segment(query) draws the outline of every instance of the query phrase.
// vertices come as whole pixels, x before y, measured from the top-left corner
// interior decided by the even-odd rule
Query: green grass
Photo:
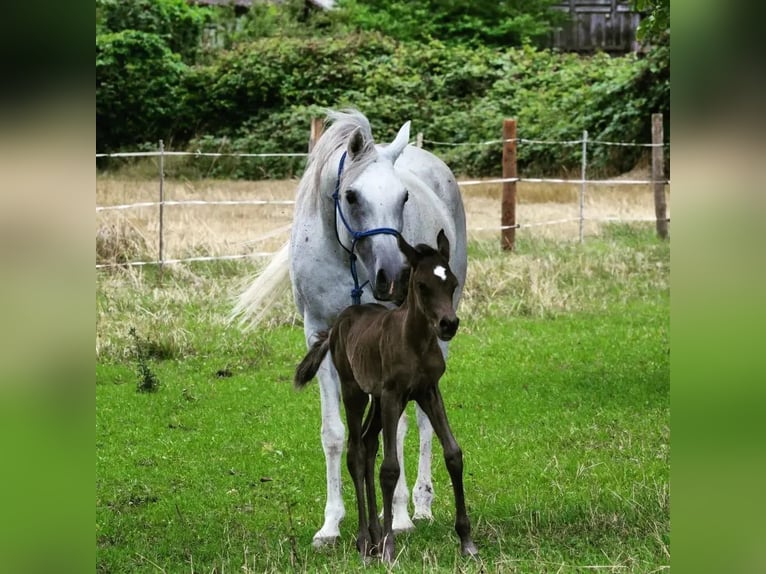
[[[458,554],[451,489],[438,445],[434,449],[435,520],[397,538],[398,572],[592,572],[651,572],[669,566],[669,246],[654,239],[650,229],[617,225],[582,245],[520,240],[517,254],[502,254],[492,244],[471,244],[468,283],[460,330],[451,347],[448,370],[441,384],[451,424],[464,452],[466,497],[481,561],[465,561]],[[324,463],[319,436],[319,398],[316,383],[297,394],[290,385],[293,369],[304,353],[303,335],[286,302],[269,328],[244,335],[224,324],[230,297],[247,271],[245,264],[224,264],[170,269],[161,280],[152,272],[100,273],[97,286],[97,331],[96,528],[97,572],[189,572],[384,571],[381,565],[362,566],[354,546],[356,525],[352,489],[343,465],[346,512],[340,545],[316,553],[310,540],[323,519]],[[158,352],[146,362],[161,384],[156,393],[137,393],[138,364],[128,331],[131,326]],[[412,416],[406,447],[407,475],[411,485],[416,472],[417,434]]]

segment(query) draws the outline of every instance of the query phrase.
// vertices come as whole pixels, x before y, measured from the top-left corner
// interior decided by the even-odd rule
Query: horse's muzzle
[[[454,318],[442,318],[439,323],[438,338],[444,341],[450,341],[455,335],[458,329],[459,323],[459,318],[455,316]]]
[[[380,301],[390,301],[400,306],[406,298],[410,272],[409,268],[405,268],[394,280],[382,269],[378,270],[372,290],[375,298]]]

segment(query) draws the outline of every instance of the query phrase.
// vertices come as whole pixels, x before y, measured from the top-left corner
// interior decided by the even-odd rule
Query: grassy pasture
[[[397,538],[398,561],[394,569],[403,572],[655,572],[669,566],[669,245],[654,239],[653,224],[619,225],[600,225],[583,245],[544,235],[518,232],[518,253],[500,253],[495,234],[473,236],[469,248],[469,277],[461,310],[461,330],[453,343],[442,387],[452,427],[464,450],[467,504],[482,559],[470,563],[458,556],[450,483],[437,445],[434,449],[435,520]],[[340,545],[315,553],[310,539],[321,523],[324,501],[324,465],[319,435],[319,398],[316,383],[299,395],[290,387],[291,373],[304,351],[301,327],[287,297],[276,306],[266,327],[245,334],[225,323],[231,299],[254,268],[240,261],[170,266],[161,279],[153,268],[98,272],[96,302],[96,567],[98,572],[301,572],[382,571],[379,565],[363,567],[356,554],[353,490],[343,468],[346,513]],[[199,226],[194,251],[222,249],[218,233]],[[139,363],[155,375],[160,387],[153,393],[136,392]],[[416,432],[408,433],[406,473],[411,483],[416,473]],[[469,223],[477,221],[482,190],[466,193]],[[254,223],[243,218],[226,226],[227,238]],[[124,225],[143,234],[142,227],[120,215]],[[486,190],[486,201],[497,206],[495,192]],[[99,180],[100,194],[113,180]],[[191,249],[180,237],[178,250]],[[258,219],[258,232],[269,224]]]

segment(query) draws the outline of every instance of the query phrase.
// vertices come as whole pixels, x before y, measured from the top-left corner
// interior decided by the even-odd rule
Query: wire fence
[[[514,164],[511,168],[513,175],[508,175],[505,158],[503,164],[504,177],[496,178],[458,180],[460,188],[482,185],[503,184],[503,217],[500,225],[469,227],[468,232],[484,232],[495,231],[506,234],[522,229],[577,223],[579,230],[579,240],[583,242],[585,221],[600,223],[613,222],[655,222],[661,235],[662,223],[666,227],[670,219],[666,215],[664,209],[655,208],[655,217],[619,217],[613,216],[587,217],[584,201],[587,186],[629,186],[644,185],[655,188],[655,199],[661,190],[663,203],[666,187],[670,182],[655,166],[650,179],[587,179],[587,154],[589,145],[628,146],[648,148],[661,153],[655,155],[661,158],[669,143],[663,142],[661,137],[653,143],[624,142],[589,140],[585,131],[582,139],[561,141],[539,140],[511,137],[481,142],[446,142],[423,139],[422,134],[418,134],[417,145],[427,144],[434,149],[440,146],[487,146],[502,145],[513,153]],[[226,157],[244,159],[250,158],[307,157],[308,153],[224,153],[168,151],[160,140],[157,151],[145,151],[95,154],[97,158],[158,158],[159,197],[157,201],[148,201],[96,206],[96,213],[156,208],[159,212],[158,239],[158,253],[156,259],[96,263],[96,269],[115,267],[159,265],[194,262],[247,259],[272,256],[274,251],[254,251],[246,253],[167,258],[164,248],[165,225],[163,208],[205,206],[292,206],[296,201],[285,199],[188,199],[170,200],[164,198],[165,174],[165,159],[177,157]],[[515,186],[519,183],[580,186],[578,217],[573,217],[517,222],[515,218]],[[515,157],[515,146],[524,144],[545,145],[578,145],[582,147],[582,170],[579,178],[528,178],[516,176]],[[264,239],[289,232],[290,224],[240,244],[252,244]],[[514,218],[510,222],[505,215],[506,194],[513,192]],[[507,236],[503,235],[503,246],[507,247]]]

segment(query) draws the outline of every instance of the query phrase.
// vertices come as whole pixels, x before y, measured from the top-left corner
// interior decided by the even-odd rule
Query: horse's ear
[[[349,140],[347,148],[347,152],[349,160],[353,160],[357,156],[361,154],[365,148],[365,144],[363,135],[360,129],[356,128],[352,134]]]
[[[381,152],[388,157],[393,162],[395,162],[409,143],[410,129],[411,123],[409,120],[403,124],[394,140]]]
[[[444,259],[449,260],[450,248],[449,241],[443,229],[441,229],[437,236],[437,251]]]
[[[397,234],[397,243],[400,250],[405,256],[409,263],[414,267],[419,255],[417,251],[413,247],[408,244],[401,234]]]

